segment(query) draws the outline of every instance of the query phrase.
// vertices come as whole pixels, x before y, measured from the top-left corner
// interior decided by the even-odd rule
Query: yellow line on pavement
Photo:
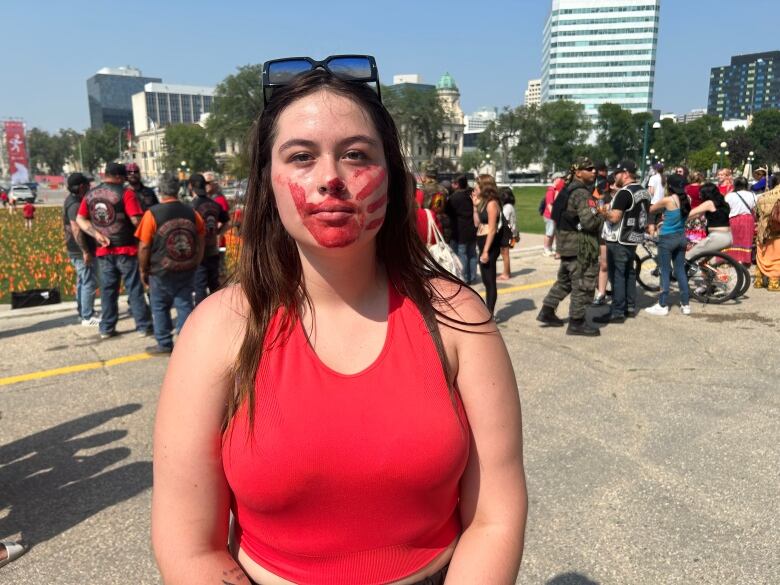
[[[21,382],[47,378],[73,373],[115,366],[148,359],[153,357],[146,353],[140,353],[107,360],[73,365],[54,369],[35,372],[2,378],[0,378],[0,386],[4,386]]]
[[[73,365],[54,369],[35,372],[2,378],[0,378],[0,386],[4,386],[27,381],[42,379],[74,373],[110,367],[149,359],[153,357],[146,353],[139,353],[112,359]],[[500,295],[551,286],[556,280],[553,279],[529,284],[500,288],[497,293]],[[484,295],[484,291],[479,294]]]

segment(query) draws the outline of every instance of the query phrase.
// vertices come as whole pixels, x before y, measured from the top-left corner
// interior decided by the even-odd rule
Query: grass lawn
[[[547,186],[530,186],[518,188],[516,186],[513,190],[516,201],[515,207],[519,231],[527,233],[540,234],[544,234],[544,221],[542,216],[538,214],[538,209],[540,201],[546,192]]]

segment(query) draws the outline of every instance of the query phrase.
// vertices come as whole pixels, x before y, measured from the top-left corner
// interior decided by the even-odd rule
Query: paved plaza
[[[693,316],[685,318],[676,309],[664,319],[643,314],[625,324],[606,326],[596,339],[565,336],[565,329],[541,329],[534,318],[557,270],[557,261],[541,256],[539,236],[526,236],[513,255],[513,279],[501,284],[497,313],[516,371],[524,412],[525,455],[530,505],[525,554],[518,583],[560,585],[694,583],[713,584],[771,584],[780,582],[780,430],[776,348],[780,347],[780,294],[751,290],[742,301],[719,306],[692,305]],[[0,313],[0,538],[23,538],[34,545],[27,555],[0,570],[0,583],[17,585],[60,584],[160,584],[150,549],[151,435],[158,391],[167,361],[142,353],[149,340],[137,337],[128,318],[119,322],[120,337],[98,344],[95,330],[77,326],[73,304]],[[650,306],[656,299],[644,295],[640,306]],[[607,309],[591,309],[593,317]]]

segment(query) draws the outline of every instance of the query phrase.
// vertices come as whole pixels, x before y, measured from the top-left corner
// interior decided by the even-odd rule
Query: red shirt
[[[695,208],[701,203],[700,190],[700,185],[696,184],[690,184],[685,186],[685,192],[688,196],[690,200],[691,204],[691,208]]]
[[[214,196],[213,199],[216,202],[225,210],[223,211],[229,212],[229,205],[227,200],[224,195],[220,193]]]
[[[112,255],[124,255],[133,256],[137,255],[137,245],[133,245],[113,247],[109,245],[108,247],[98,246],[95,253],[97,257]],[[141,217],[143,213],[135,195],[132,190],[125,190],[123,196],[123,202],[126,214],[128,217]],[[87,204],[87,198],[83,197],[78,212],[79,216],[90,219],[89,210]]]
[[[222,465],[231,491],[238,545],[259,565],[282,577],[299,584],[334,583],[345,585],[392,582],[408,576],[429,563],[452,543],[462,530],[459,512],[459,485],[468,459],[470,434],[466,415],[456,392],[452,397],[432,338],[417,307],[390,285],[385,345],[374,362],[357,374],[337,373],[322,362],[311,347],[299,320],[287,336],[280,332],[281,312],[270,323],[255,383],[254,426],[250,434],[246,401],[234,418],[222,441]]]
[[[434,234],[431,234],[431,238],[427,241],[428,237],[428,218],[425,210],[418,207],[416,214],[416,224],[417,232],[423,242],[429,245],[435,243],[435,238]],[[431,212],[434,222],[441,232],[441,225],[438,218],[435,213]]]
[[[28,201],[23,207],[23,215],[25,219],[34,219],[35,212],[35,208],[33,204]]]

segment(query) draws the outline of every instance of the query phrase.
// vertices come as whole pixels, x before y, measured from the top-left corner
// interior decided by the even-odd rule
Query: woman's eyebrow
[[[285,142],[279,147],[278,151],[281,152],[290,148],[295,147],[302,147],[311,149],[315,148],[316,145],[314,141],[296,138],[294,138]]]
[[[356,135],[344,139],[339,142],[340,146],[357,142],[361,142],[366,143],[372,146],[377,146],[379,141],[367,135]]]
[[[313,150],[317,148],[317,144],[315,141],[299,138],[293,138],[286,141],[279,146],[278,152],[283,152],[288,149],[295,147],[301,147]],[[338,147],[341,148],[348,144],[361,143],[365,143],[371,146],[378,146],[379,142],[375,139],[367,135],[360,134],[348,137],[343,139],[338,142]]]

